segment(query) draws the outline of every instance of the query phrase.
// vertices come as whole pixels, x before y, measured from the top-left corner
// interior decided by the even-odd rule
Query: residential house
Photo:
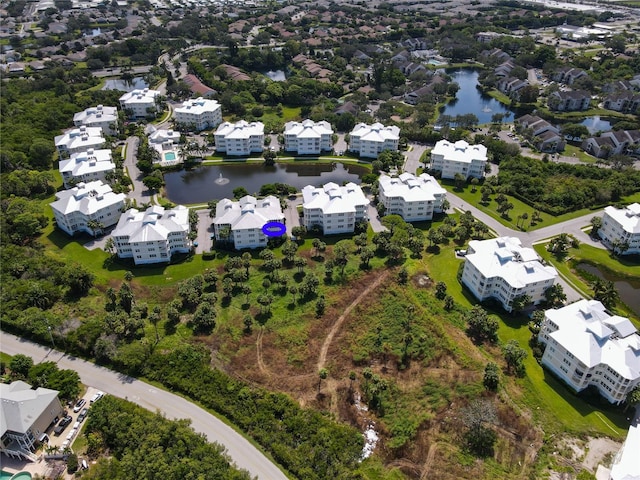
[[[367,208],[370,203],[359,186],[351,182],[342,187],[330,182],[319,188],[308,185],[302,189],[303,199],[303,224],[308,230],[316,225],[322,227],[324,235],[348,233],[353,233],[357,222],[367,220]]]
[[[189,211],[185,206],[179,205],[171,209],[166,209],[160,206],[155,205],[142,212],[136,209],[130,209],[123,213],[116,228],[112,232],[117,254],[121,258],[133,258],[135,265],[169,262],[174,253],[188,253],[192,245],[189,235],[190,231],[189,216]]]
[[[182,161],[182,155],[178,150],[178,146],[181,136],[180,132],[172,129],[156,129],[153,126],[149,125],[146,130],[148,133],[148,140],[149,146],[157,152],[157,156],[154,159],[154,163],[158,163],[164,166],[174,165]]]
[[[515,120],[516,125],[525,130],[530,129],[533,135],[532,142],[539,151],[546,152],[558,152],[563,151],[566,144],[565,139],[558,128],[545,120],[537,116],[527,114]]]
[[[68,234],[72,236],[79,232],[83,232],[93,235],[99,234],[104,229],[116,224],[124,208],[126,195],[122,193],[115,194],[110,186],[99,181],[93,181],[86,183],[82,182],[70,189],[57,192],[55,201],[50,204],[57,226]],[[92,231],[92,221],[100,224],[101,228]]]
[[[611,82],[604,84],[601,89],[604,93],[610,94],[618,92],[631,91],[636,89],[634,85],[630,81],[626,80],[616,80]]]
[[[562,67],[551,75],[552,80],[559,83],[563,83],[567,85],[571,85],[578,79],[584,77],[588,77],[587,73],[583,70],[579,68],[567,67]]]
[[[602,226],[598,230],[598,234],[604,244],[610,248],[614,248],[622,254],[640,254],[640,203],[634,203],[624,208],[618,209],[612,206],[606,207],[602,222]],[[620,248],[621,244],[627,248]]]
[[[74,125],[77,127],[83,126],[90,127],[97,127],[101,128],[104,135],[117,135],[118,117],[117,108],[108,106],[98,105],[98,106],[88,108],[81,112],[76,113],[73,118]]]
[[[308,119],[302,122],[290,121],[285,124],[284,133],[284,151],[293,152],[300,155],[309,154],[313,154],[318,155],[322,152],[327,152],[332,150],[332,139],[333,131],[330,124],[326,121],[315,122]]]
[[[121,108],[129,118],[138,119],[144,119],[151,115],[155,115],[159,106],[159,102],[161,97],[161,92],[151,89],[146,88],[142,89],[138,89],[128,92],[121,96],[119,100]]]
[[[92,127],[80,126],[61,135],[55,136],[54,142],[59,154],[61,158],[67,158],[71,155],[92,149],[96,150],[106,146],[106,140],[103,136],[101,127]]]
[[[359,112],[359,106],[351,101],[347,101],[334,110],[334,113],[337,115],[350,114],[356,116]]]
[[[493,40],[502,36],[503,36],[503,34],[496,32],[490,31],[487,31],[483,32],[478,32],[475,36],[476,40],[481,43],[489,43]]]
[[[486,50],[481,52],[480,57],[484,59],[493,65],[499,64],[505,62],[512,60],[512,58],[509,54],[498,48],[494,48],[490,50]]]
[[[238,202],[226,198],[221,200],[217,203],[214,221],[214,233],[216,241],[231,242],[236,250],[247,248],[253,249],[267,247],[268,237],[262,229],[269,222],[284,222],[285,217],[281,209],[279,198],[270,195],[262,199],[257,199],[252,196],[248,195],[243,197]]]
[[[404,100],[405,102],[411,105],[416,105],[420,100],[422,98],[432,93],[433,89],[431,86],[424,86],[404,94]]]
[[[247,122],[242,120],[236,123],[225,122],[219,125],[215,133],[215,145],[218,152],[236,156],[247,156],[253,153],[259,153],[263,151],[264,137],[264,124],[261,122]]]
[[[581,147],[583,150],[599,158],[606,158],[612,155],[625,154],[635,154],[640,153],[640,130],[618,130],[606,132],[598,137],[590,137],[584,140]]]
[[[533,304],[537,304],[545,299],[544,292],[555,283],[558,277],[557,271],[551,266],[544,265],[540,260],[536,252],[531,248],[522,246],[520,239],[516,237],[501,237],[493,239],[469,241],[461,281],[480,302],[492,298],[499,302],[506,311],[511,312],[514,298],[525,295],[529,296]]]
[[[63,409],[58,397],[58,391],[42,387],[33,390],[28,383],[19,380],[8,384],[0,382],[0,452],[14,459],[36,461],[37,457],[33,453],[38,442],[42,442],[48,439],[46,432],[55,421],[63,415]]]
[[[349,151],[357,154],[362,157],[373,158],[377,158],[382,151],[388,150],[397,151],[398,147],[400,130],[398,126],[385,126],[380,123],[375,123],[371,125],[360,123],[355,126],[350,135]]]
[[[525,87],[529,86],[529,82],[526,80],[521,80],[515,77],[507,76],[498,80],[497,85],[498,90],[511,98],[518,100],[520,97],[521,90]]]
[[[189,88],[193,94],[197,95],[202,97],[209,98],[218,93],[213,89],[202,83],[198,77],[192,74],[186,74],[182,80]]]
[[[577,393],[589,387],[595,387],[610,403],[617,404],[624,402],[628,393],[640,384],[640,335],[630,320],[626,318],[610,314],[599,301],[584,299],[559,309],[546,310],[539,334],[538,339],[545,347],[541,363]]]
[[[607,109],[619,112],[634,114],[640,112],[640,93],[635,93],[628,91],[620,92],[613,93],[605,97],[603,104],[604,108]]]
[[[398,177],[392,177],[382,173],[378,179],[379,187],[379,199],[385,208],[385,214],[389,215],[394,214],[400,215],[406,222],[421,221],[427,221],[433,218],[434,213],[442,213],[444,202],[446,198],[446,190],[440,186],[434,177],[424,173],[418,176],[408,173],[403,173]]]
[[[178,124],[200,131],[209,128],[214,128],[221,124],[223,120],[222,115],[221,106],[216,100],[201,98],[187,100],[179,107],[174,108],[174,121]]]
[[[557,111],[581,111],[589,109],[591,98],[589,92],[585,91],[557,91],[550,94],[547,102],[550,109]]]
[[[460,140],[454,143],[444,140],[439,140],[431,152],[431,170],[441,172],[441,178],[446,179],[454,179],[456,174],[460,174],[466,179],[471,177],[480,178],[484,178],[484,172],[487,161],[487,150],[485,146],[480,144],[470,145],[465,140]]]
[[[86,183],[99,180],[106,184],[106,176],[115,171],[116,166],[112,159],[112,151],[109,149],[100,149],[96,150],[90,149],[89,150],[73,154],[69,159],[63,159],[59,161],[59,170],[61,174],[65,188],[69,188],[80,182]]]
[[[515,67],[515,63],[511,60],[502,63],[494,68],[494,75],[499,78],[509,77],[511,72]]]

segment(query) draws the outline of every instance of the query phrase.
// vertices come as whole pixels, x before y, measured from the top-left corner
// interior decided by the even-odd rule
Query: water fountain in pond
[[[229,183],[230,181],[230,179],[226,178],[224,178],[222,173],[220,173],[218,178],[214,180],[214,184],[215,183],[219,185],[225,185]]]

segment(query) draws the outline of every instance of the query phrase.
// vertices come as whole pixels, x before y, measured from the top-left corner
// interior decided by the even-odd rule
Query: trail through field
[[[347,307],[343,313],[334,324],[327,335],[321,349],[317,365],[317,371],[320,371],[324,366],[326,362],[327,353],[335,335],[338,332],[344,321],[354,308],[387,278],[389,274],[389,270],[385,270],[380,276],[355,298],[351,304]]]
[[[262,340],[264,331],[264,327],[261,327],[258,333],[256,341],[257,361],[260,372],[268,376],[272,376],[270,372],[265,366],[263,357]]]

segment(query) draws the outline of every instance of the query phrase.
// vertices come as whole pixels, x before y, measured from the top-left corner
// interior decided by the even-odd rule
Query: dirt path
[[[437,448],[437,442],[433,442],[430,446],[428,453],[427,458],[424,464],[420,478],[420,480],[428,480],[431,466],[435,457],[436,452]]]
[[[386,270],[372,283],[348,306],[340,317],[339,317],[330,330],[322,346],[317,365],[317,371],[320,371],[324,366],[326,362],[327,353],[335,335],[338,331],[346,318],[357,305],[386,279],[389,274],[389,270]]]
[[[270,371],[266,367],[264,363],[263,357],[262,340],[264,331],[264,327],[261,327],[258,333],[256,341],[257,359],[258,366],[260,372],[267,376],[271,376]]]

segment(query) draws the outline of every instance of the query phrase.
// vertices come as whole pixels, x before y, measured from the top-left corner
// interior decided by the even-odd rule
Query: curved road
[[[147,409],[160,412],[172,419],[189,419],[194,430],[205,435],[210,442],[216,442],[224,446],[232,460],[239,468],[249,471],[252,476],[267,480],[288,480],[284,473],[250,442],[219,419],[198,406],[181,397],[136,379],[96,365],[86,361],[0,331],[0,351],[12,355],[21,353],[32,357],[35,363],[43,361],[55,361],[61,369],[72,369],[78,372],[82,382],[117,397],[127,399]]]

